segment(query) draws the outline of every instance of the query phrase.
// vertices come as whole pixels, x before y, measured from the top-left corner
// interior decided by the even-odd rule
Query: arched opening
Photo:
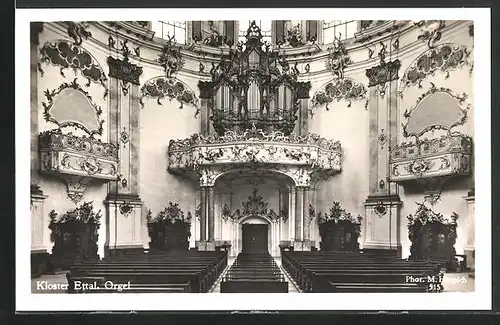
[[[220,215],[220,221],[216,221],[215,237],[231,243],[230,255],[235,256],[244,251],[267,252],[273,256],[279,256],[279,245],[282,240],[291,240],[293,229],[289,220],[290,190],[294,185],[294,181],[290,177],[280,173],[262,170],[245,170],[241,169],[221,175],[215,182],[215,192],[219,194],[220,200],[217,205],[221,212],[215,215]]]

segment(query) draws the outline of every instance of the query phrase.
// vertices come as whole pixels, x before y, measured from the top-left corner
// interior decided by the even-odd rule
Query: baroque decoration
[[[246,42],[239,42],[235,50],[230,49],[228,55],[222,55],[220,60],[217,64],[213,64],[211,71],[211,81],[199,83],[200,97],[208,100],[208,105],[211,110],[211,121],[216,132],[222,135],[228,130],[243,131],[250,128],[253,124],[267,132],[272,131],[280,131],[288,135],[293,131],[297,117],[300,99],[309,98],[310,82],[298,82],[298,69],[290,66],[284,56],[280,54],[279,50],[272,50],[269,44],[263,43],[261,31],[254,20],[247,31]]]
[[[368,87],[372,87],[377,86],[380,94],[383,99],[387,87],[387,83],[398,79],[398,72],[401,66],[401,62],[397,59],[393,61],[385,62],[385,54],[379,52],[379,57],[381,54],[381,63],[380,65],[366,70],[366,76],[368,77],[369,81]]]
[[[454,211],[449,218],[445,217],[441,214],[435,212],[423,203],[416,203],[418,207],[415,213],[408,216],[408,228],[409,238],[411,242],[410,253],[410,259],[425,259],[442,260],[446,262],[448,269],[456,268],[455,251],[454,247],[457,236],[457,219],[460,217]]]
[[[188,240],[192,234],[190,232],[192,216],[190,212],[185,216],[178,203],[169,202],[168,206],[158,213],[153,219],[151,210],[148,211],[147,218],[147,222],[148,232],[151,239],[150,246],[151,250],[188,250],[189,244]]]
[[[427,140],[423,140],[416,143],[401,143],[390,150],[390,174],[391,181],[399,182],[408,181],[424,178],[449,176],[464,175],[470,174],[471,170],[472,148],[472,139],[467,136],[459,134],[450,134],[438,138]]]
[[[65,77],[64,69],[72,69],[75,74],[79,70],[83,76],[88,80],[86,87],[89,87],[92,82],[96,83],[104,88],[104,93],[103,97],[106,98],[108,94],[107,78],[102,68],[90,52],[79,46],[68,42],[64,40],[56,40],[58,41],[48,42],[40,49],[40,62],[38,65],[38,69],[43,78],[44,72],[40,63],[44,63],[59,67],[61,76]]]
[[[120,44],[122,45],[121,49],[123,60],[115,58],[111,56],[108,57],[107,61],[109,68],[109,76],[117,79],[122,81],[122,90],[127,88],[129,83],[136,85],[139,85],[140,83],[139,79],[143,72],[143,68],[137,65],[131,63],[129,59],[131,52],[127,44],[129,40],[125,40]]]
[[[319,225],[319,230],[321,238],[321,242],[320,244],[321,250],[340,250],[355,251],[359,250],[359,246],[358,239],[361,232],[361,225],[362,217],[360,216],[355,217],[340,206],[340,202],[334,200],[333,204],[328,213],[321,214],[320,211],[317,215],[317,221]]]
[[[167,39],[162,49],[162,53],[158,55],[159,57],[158,61],[164,69],[167,78],[171,78],[175,74],[184,66],[184,61],[182,58],[181,50],[181,46],[177,45],[177,44],[173,35]]]
[[[56,268],[66,268],[75,263],[81,260],[95,260],[100,259],[97,252],[98,230],[100,226],[101,211],[94,211],[92,202],[86,202],[73,210],[67,212],[60,216],[53,210],[49,213],[50,221],[49,228],[51,231],[51,240],[54,244],[52,251],[52,255]]]
[[[421,29],[422,33],[417,36],[418,40],[426,41],[428,46],[430,49],[434,48],[436,43],[441,39],[442,33],[442,29],[447,26],[444,20],[431,20],[427,21],[418,21],[413,24]]]
[[[244,132],[227,131],[223,136],[216,134],[205,136],[197,133],[187,139],[170,141],[168,149],[169,163],[169,171],[182,173],[189,172],[193,173],[195,177],[201,177],[201,182],[206,186],[212,185],[216,178],[231,170],[250,167],[258,164],[259,168],[279,172],[289,176],[298,184],[308,185],[312,177],[329,177],[341,171],[342,153],[341,144],[337,141],[329,140],[314,134],[300,136],[293,134],[287,136],[282,132],[273,132],[267,133],[254,127]]]
[[[47,99],[47,103],[43,102],[44,112],[43,114],[44,118],[47,122],[51,122],[57,124],[59,128],[70,127],[78,128],[84,131],[91,136],[97,134],[102,136],[104,120],[101,119],[102,109],[94,103],[90,94],[86,91],[78,84],[76,78],[70,83],[62,83],[56,90],[47,90],[43,93]],[[85,96],[88,106],[92,107],[96,121],[78,121],[78,119],[73,117],[70,119],[64,116],[58,117],[51,113],[51,111],[54,105],[54,100],[60,94],[69,89],[73,90]],[[93,123],[91,122],[97,122],[97,128],[91,129],[88,125]],[[72,108],[64,107],[67,110]]]
[[[222,216],[224,221],[230,220],[236,222],[246,217],[257,216],[270,218],[269,219],[274,222],[277,222],[282,216],[278,214],[272,209],[268,209],[268,203],[263,201],[263,196],[257,195],[258,189],[254,188],[252,195],[248,197],[248,201],[242,202],[242,208],[232,212],[230,208],[226,202],[222,210]]]
[[[403,133],[405,137],[413,136],[418,138],[429,131],[440,129],[450,131],[454,127],[465,124],[468,117],[467,113],[471,106],[470,103],[465,103],[468,97],[467,93],[457,94],[448,88],[438,87],[431,83],[432,87],[418,98],[414,106],[404,112],[403,116],[406,120],[406,123],[402,123]],[[443,114],[444,117],[440,121],[435,119],[427,125],[416,130],[410,130],[410,123],[415,119],[416,113],[420,110],[433,110],[436,108],[428,105],[422,105],[425,101],[436,95],[443,99],[442,103],[449,104],[440,106],[440,110],[446,110]],[[423,124],[420,120],[414,123]]]
[[[450,71],[458,70],[466,66],[468,66],[472,72],[473,66],[473,61],[469,58],[472,52],[464,46],[456,44],[451,44],[447,43],[428,50],[423,53],[412,62],[401,78],[400,87],[400,96],[402,97],[405,89],[411,86],[418,85],[418,88],[422,88],[422,81],[426,79],[429,76],[434,76],[438,72],[445,73],[445,78],[448,79],[450,75]]]
[[[335,78],[342,79],[344,78],[344,71],[346,67],[353,63],[349,55],[344,43],[339,38],[335,36],[332,46],[328,48],[329,53],[326,65],[326,68],[333,74]]]
[[[88,182],[92,179],[99,179],[105,181],[117,180],[118,149],[115,145],[108,143],[104,143],[97,139],[85,136],[81,137],[75,136],[70,133],[64,134],[59,130],[51,130],[42,132],[39,136],[40,168],[40,172],[54,174],[60,176],[66,183],[68,187],[68,195],[75,204],[80,200],[87,186]]]
[[[80,22],[66,21],[67,28],[67,32],[68,36],[74,40],[74,44],[78,46],[81,45],[84,39],[86,40],[90,37],[92,37],[92,33],[86,29],[90,28],[89,27],[89,24],[85,22]]]
[[[186,105],[190,105],[196,108],[195,117],[197,117],[199,113],[198,103],[198,99],[193,91],[183,82],[175,78],[171,78],[160,76],[149,80],[141,87],[140,94],[140,103],[143,108],[145,105],[144,98],[156,98],[158,105],[162,105],[161,100],[166,98],[170,100],[176,99],[180,104],[180,110]]]
[[[366,100],[365,104],[365,108],[367,108],[368,102],[366,95],[367,91],[363,84],[361,84],[350,78],[344,78],[340,79],[336,79],[329,82],[314,94],[311,101],[310,113],[313,117],[314,109],[321,106],[326,105],[326,110],[329,111],[329,104],[343,100],[348,101],[347,107],[351,107],[352,101]]]
[[[329,53],[326,65],[327,69],[334,75],[334,80],[329,82],[313,95],[311,102],[310,114],[313,116],[313,109],[325,105],[327,110],[329,110],[329,104],[335,101],[339,101],[344,100],[348,102],[347,107],[351,107],[352,101],[356,101],[366,99],[366,89],[363,85],[350,78],[345,78],[344,73],[345,68],[352,63],[352,61],[343,42],[336,36],[332,46],[328,49]],[[365,107],[366,109],[369,101],[366,100]]]

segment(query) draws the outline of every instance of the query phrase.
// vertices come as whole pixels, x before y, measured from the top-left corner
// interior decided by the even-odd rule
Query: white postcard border
[[[200,9],[17,9],[15,15],[16,121],[16,278],[16,311],[74,311],[203,310],[487,310],[491,309],[491,131],[491,104],[490,9],[462,8],[429,9],[415,8],[393,9],[388,8],[344,9],[337,8],[305,9]],[[249,19],[253,17],[272,20],[279,19],[371,19],[375,18],[389,20],[396,19],[420,20],[425,19],[474,20],[475,28],[474,98],[475,102],[475,160],[478,167],[475,172],[476,210],[475,226],[476,264],[475,292],[462,293],[419,294],[373,293],[353,294],[349,293],[337,294],[180,294],[85,294],[79,295],[57,294],[32,294],[30,274],[30,214],[29,205],[30,179],[30,140],[29,131],[30,111],[29,22],[34,21],[165,20],[170,16],[178,20],[235,19]]]

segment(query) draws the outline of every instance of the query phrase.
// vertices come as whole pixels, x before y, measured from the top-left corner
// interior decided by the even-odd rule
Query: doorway
[[[242,253],[268,253],[268,224],[242,224]]]

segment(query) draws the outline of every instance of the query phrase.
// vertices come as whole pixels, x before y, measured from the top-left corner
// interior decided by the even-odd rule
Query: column
[[[467,258],[467,266],[471,271],[475,271],[475,190],[471,190],[465,198],[468,207],[467,230],[467,239],[466,244],[464,248],[464,253]]]
[[[205,187],[202,187],[200,192],[201,204],[200,226],[200,242],[206,242],[207,218],[206,220],[207,212],[207,192]]]
[[[203,251],[215,251],[214,229],[215,231],[214,216],[214,188],[210,186],[202,186],[201,189],[201,205],[200,228],[200,239],[197,244],[198,250]],[[208,230],[208,239],[207,236],[207,228]]]
[[[304,201],[303,203],[304,196],[303,198],[304,188],[302,187],[296,187],[295,194],[295,221],[294,246],[294,250],[297,251],[302,250],[302,238],[303,240],[302,233],[303,229],[302,228],[302,219],[303,207]]]
[[[209,186],[208,191],[207,203],[208,207],[208,241],[210,242],[214,242],[214,233],[215,229],[214,218],[214,188]]]
[[[198,85],[200,92],[200,108],[201,134],[206,135],[210,134],[213,129],[210,122],[211,109],[213,104],[213,83],[209,81],[199,81]]]
[[[389,182],[389,148],[397,142],[398,122],[397,93],[399,68],[401,64],[399,60],[387,62],[382,62],[377,66],[366,70],[366,75],[369,80],[369,158],[369,195],[365,203],[365,215],[362,246],[364,250],[374,249],[395,250],[399,256],[401,252],[400,229],[399,224],[401,203],[398,193],[397,184]]]
[[[106,209],[106,222],[108,237],[105,244],[105,256],[112,256],[122,255],[131,251],[144,252],[141,227],[142,215],[142,202],[139,196],[139,163],[140,129],[139,116],[140,112],[139,97],[139,81],[143,68],[131,63],[126,54],[122,60],[110,56],[107,61],[109,68],[110,85],[109,100],[109,142],[114,144],[119,148],[118,153],[119,158],[118,173],[120,177],[118,181],[109,183],[107,197],[105,201]]]
[[[303,237],[305,244],[309,246],[309,250],[310,248],[310,213],[309,209],[310,199],[310,192],[309,188],[304,188],[303,199]]]

